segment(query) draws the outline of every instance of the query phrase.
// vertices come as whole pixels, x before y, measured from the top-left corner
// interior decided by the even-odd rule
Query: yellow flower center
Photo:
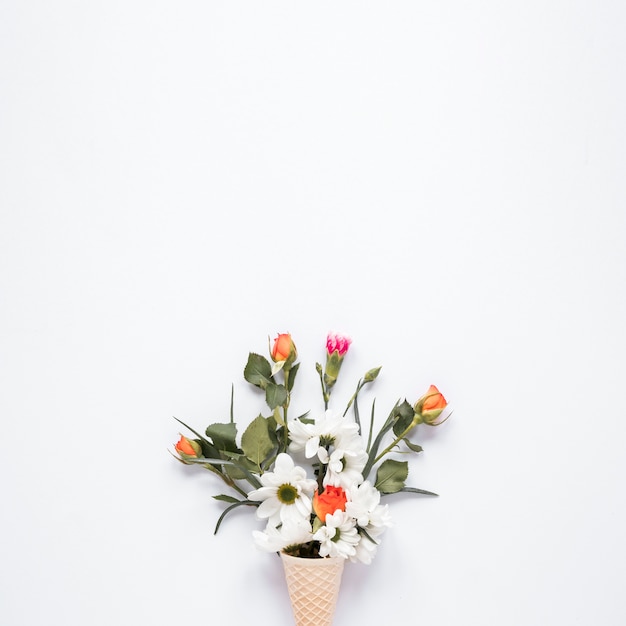
[[[277,490],[277,496],[280,502],[284,504],[290,505],[294,503],[298,497],[298,493],[296,488],[292,485],[287,483],[280,486]]]

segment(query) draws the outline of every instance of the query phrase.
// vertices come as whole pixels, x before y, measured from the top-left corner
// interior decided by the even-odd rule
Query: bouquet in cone
[[[325,364],[315,363],[322,395],[319,409],[294,417],[289,416],[290,403],[300,365],[296,346],[289,333],[281,333],[269,345],[269,359],[255,352],[250,352],[242,375],[264,398],[266,410],[251,421],[240,435],[233,417],[232,395],[230,421],[210,424],[202,434],[178,420],[190,432],[175,444],[176,457],[184,464],[194,464],[211,472],[228,486],[230,492],[213,496],[227,505],[216,524],[216,534],[225,517],[238,507],[250,507],[264,527],[252,533],[257,546],[265,551],[281,553],[297,623],[303,626],[330,624],[337,591],[325,580],[327,575],[339,583],[345,560],[369,564],[375,555],[383,533],[392,524],[388,505],[382,502],[382,497],[403,492],[427,495],[437,494],[405,484],[409,473],[408,461],[391,457],[399,453],[419,453],[423,449],[413,440],[418,425],[437,426],[447,419],[451,411],[442,393],[433,385],[412,404],[406,399],[397,401],[378,430],[374,431],[374,403],[367,428],[361,420],[358,401],[361,389],[377,380],[382,367],[369,369],[358,382],[355,390],[340,412],[330,408],[331,395],[351,343],[347,336],[331,333],[327,335]]]

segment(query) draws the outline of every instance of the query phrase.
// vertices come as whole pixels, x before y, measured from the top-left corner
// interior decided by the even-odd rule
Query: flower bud
[[[373,382],[377,377],[379,373],[382,368],[382,366],[381,366],[374,368],[367,371],[364,377],[364,381],[370,383],[368,382]]]
[[[193,458],[203,457],[201,447],[198,442],[195,441],[181,435],[180,440],[176,443],[175,448],[182,460]]]
[[[434,385],[430,385],[428,391],[417,402],[414,407],[416,415],[420,417],[422,422],[431,425],[437,425],[436,421],[448,404],[444,397]]]
[[[347,497],[344,488],[328,485],[320,495],[316,490],[313,496],[312,506],[315,513],[319,519],[325,522],[326,515],[335,513],[338,510],[345,511]]]
[[[324,379],[327,389],[330,390],[336,382],[343,360],[352,341],[349,337],[332,332],[327,335],[326,349],[327,347],[327,356]]]
[[[277,336],[271,349],[271,357],[274,362],[284,362],[284,367],[286,368],[292,364],[297,357],[297,352],[296,347],[289,333],[282,333]]]

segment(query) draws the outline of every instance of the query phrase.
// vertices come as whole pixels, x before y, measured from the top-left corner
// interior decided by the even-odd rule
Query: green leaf
[[[374,539],[368,534],[366,530],[360,527],[359,528],[358,532],[370,541],[376,545],[379,545],[379,542]]]
[[[399,491],[404,492],[413,493],[417,494],[434,496],[438,496],[439,495],[435,493],[421,489],[410,487],[404,487]]]
[[[288,394],[287,390],[283,384],[276,384],[270,381],[267,384],[265,388],[266,394],[266,401],[268,405],[272,410],[279,406],[283,406],[287,400]]]
[[[205,439],[203,438],[199,440],[203,455],[208,458],[219,458],[219,453],[218,449]]]
[[[291,368],[289,372],[287,384],[287,388],[290,393],[293,389],[296,376],[296,375],[300,366],[300,363],[295,363]]]
[[[408,462],[404,461],[399,461],[388,459],[381,464],[377,473],[375,487],[382,493],[395,493],[402,490],[405,486],[405,482],[408,476]]]
[[[241,502],[240,500],[231,496],[223,494],[213,496],[213,498],[217,500],[226,502],[231,503]]]
[[[231,388],[230,409],[230,422],[234,424],[234,384],[231,384]]]
[[[418,453],[423,451],[423,449],[420,445],[412,443],[406,438],[402,439],[407,446],[407,447],[414,452]]]
[[[362,430],[359,411],[358,406],[358,402],[357,400],[358,394],[355,394],[354,398],[353,409],[354,418],[358,428],[358,434],[360,435],[362,434]],[[344,415],[345,417],[345,412]]]
[[[273,450],[275,445],[270,434],[270,424],[269,419],[259,415],[248,426],[242,436],[242,448],[245,455],[259,469],[261,464]]]
[[[371,447],[374,426],[375,410],[375,405],[376,399],[374,398],[372,405],[370,417],[370,425],[369,429],[367,445],[366,449],[368,453]],[[364,475],[364,480],[366,477]]]
[[[398,437],[409,427],[415,415],[415,412],[411,404],[410,405],[406,399],[396,408],[395,422],[393,428],[394,434]]]
[[[209,458],[215,458],[219,457],[219,453],[212,443],[207,440],[200,434],[195,430],[177,418],[175,416],[174,419],[187,428],[191,432],[197,436],[203,453],[204,457]]]
[[[303,423],[308,424],[314,424],[316,419],[307,417],[307,415],[311,412],[309,411],[308,411],[295,418]]]
[[[226,508],[219,518],[214,531],[216,535],[222,522],[226,515],[231,511],[240,506],[259,506],[259,503],[248,501],[239,501]]]
[[[272,368],[268,360],[261,355],[253,353],[249,353],[248,361],[244,369],[244,377],[246,381],[262,389],[265,389],[268,383],[272,382]]]
[[[373,442],[369,448],[369,453],[368,460],[365,467],[362,472],[364,480],[368,477],[374,465],[378,452],[380,446],[385,435],[392,427],[399,404],[399,399],[392,409],[385,422],[379,431]],[[373,416],[374,406],[372,406],[372,418]]]
[[[205,466],[209,465],[212,466],[216,465],[219,466],[226,466],[233,465],[232,461],[216,458],[187,458],[185,460],[187,464],[195,464]]]
[[[265,418],[267,419],[268,431],[272,442],[276,445],[278,442],[277,432],[278,424],[273,414]]]
[[[207,437],[210,437],[214,445],[219,451],[241,452],[240,451],[236,443],[237,428],[235,423],[216,423],[207,427],[206,432]]]
[[[233,479],[246,479],[257,488],[261,486],[255,475],[259,473],[259,468],[254,464],[241,452],[233,452],[225,451],[222,453],[231,460],[231,464],[224,467],[226,473]]]
[[[273,410],[272,416],[277,424],[279,424],[284,427],[285,423],[285,422],[278,407],[275,407]]]

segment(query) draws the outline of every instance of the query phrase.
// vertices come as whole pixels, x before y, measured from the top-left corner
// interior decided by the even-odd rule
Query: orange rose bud
[[[313,509],[318,518],[324,522],[328,514],[333,514],[338,510],[345,511],[345,508],[347,499],[346,494],[343,488],[328,485],[320,495],[317,491],[314,494],[312,503]]]
[[[284,361],[286,365],[293,363],[297,356],[297,351],[294,343],[289,333],[282,333],[277,336],[271,350],[271,357],[274,362],[279,362]]]
[[[444,397],[434,385],[430,385],[428,391],[419,399],[414,408],[415,412],[421,417],[423,422],[429,425],[436,425],[436,421],[448,404]]]
[[[176,450],[183,459],[188,458],[197,458],[202,456],[201,449],[200,445],[195,441],[189,439],[181,435],[180,440],[176,443],[175,448]]]

